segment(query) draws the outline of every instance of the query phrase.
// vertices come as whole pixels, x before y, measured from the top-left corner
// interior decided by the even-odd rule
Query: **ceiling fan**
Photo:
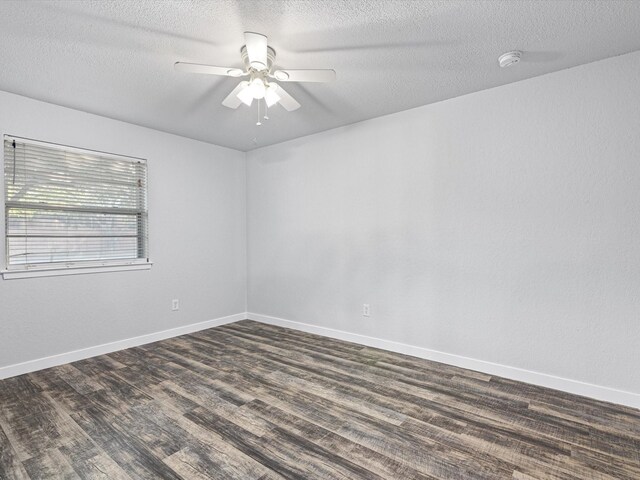
[[[232,67],[223,67],[181,62],[176,62],[174,66],[176,70],[188,72],[235,77],[249,77],[248,80],[241,81],[231,93],[223,100],[222,105],[236,110],[242,103],[250,106],[254,99],[259,101],[263,98],[268,108],[279,103],[289,112],[299,108],[300,104],[279,85],[274,80],[281,82],[329,82],[335,80],[336,72],[330,69],[278,70],[273,71],[273,67],[276,56],[275,50],[267,45],[267,36],[252,32],[244,32],[245,44],[240,51],[244,69]]]

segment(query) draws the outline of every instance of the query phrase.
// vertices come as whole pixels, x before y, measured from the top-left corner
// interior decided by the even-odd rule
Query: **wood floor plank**
[[[279,428],[262,437],[258,437],[220,416],[205,409],[199,408],[185,415],[189,419],[206,428],[214,431],[221,435],[226,441],[264,465],[287,478],[332,479],[336,478],[351,479],[369,479],[374,480],[381,477],[341,456],[335,455],[318,445],[306,439]]]
[[[182,450],[163,460],[177,472],[188,470],[189,466],[181,465],[190,457],[197,456],[197,464],[191,463],[191,467],[199,475],[205,471],[209,472],[215,478],[214,472],[223,471],[231,478],[257,479],[264,478],[276,479],[281,477],[224,441],[221,436],[202,427],[186,418],[183,414],[161,402],[159,408],[151,412],[147,410],[152,406],[146,405],[135,410],[137,413],[173,433],[181,444],[187,446],[188,451]]]
[[[45,450],[22,463],[31,479],[55,478],[63,480],[79,480],[80,478],[71,465],[60,451],[55,448]]]
[[[41,388],[42,392],[46,392],[50,398],[54,400],[61,405],[68,411],[74,411],[86,407],[89,402],[86,396],[80,393],[55,373],[56,369],[48,369],[31,373],[26,375],[32,383]]]
[[[305,353],[292,355],[289,350],[299,351],[294,347],[290,347],[286,350],[272,346],[268,351],[292,359],[313,364],[324,361],[329,363],[326,368],[358,377],[363,378],[365,377],[373,382],[393,387],[399,387],[406,391],[418,392],[419,396],[431,393],[447,393],[454,389],[467,396],[473,395],[474,401],[478,397],[485,397],[492,401],[510,402],[518,409],[525,409],[529,406],[528,402],[518,399],[511,399],[507,397],[502,397],[484,389],[461,389],[447,378],[439,381],[433,381],[433,375],[426,379],[421,378],[420,374],[414,372],[410,378],[395,372],[392,376],[386,371],[372,364],[366,366],[341,363],[340,359],[333,360],[326,355]],[[259,348],[267,348],[263,343]],[[431,394],[428,398],[434,398]]]
[[[640,448],[640,440],[634,438],[609,434],[605,432],[594,433],[577,423],[551,416],[538,414],[534,415],[526,408],[526,404],[520,403],[512,406],[500,399],[491,400],[483,397],[471,396],[465,392],[455,390],[447,391],[440,388],[434,391],[438,394],[429,400],[454,406],[468,413],[478,412],[494,421],[513,423],[518,422],[519,427],[538,432],[558,440],[604,451],[610,451],[611,442],[617,445],[615,454],[630,459],[635,459]],[[268,348],[240,337],[235,339],[236,344],[246,343],[247,351],[259,351],[263,358],[274,363],[274,368],[286,368],[282,366],[303,369],[347,385],[360,385],[366,390],[384,392],[384,396],[391,398],[408,395],[402,389],[383,386],[379,382],[356,376],[351,376],[318,368],[317,364],[305,361],[290,355],[274,353]],[[541,416],[545,421],[538,426]],[[233,345],[227,345],[227,349],[233,349]]]
[[[315,442],[330,451],[348,452],[348,456],[351,460],[385,478],[399,478],[415,480],[427,480],[435,478],[419,472],[411,467],[405,462],[401,462],[375,452],[333,432],[302,418],[287,412],[275,406],[267,404],[260,400],[254,400],[243,407],[255,412],[264,418],[276,423],[280,426]]]
[[[17,454],[2,427],[0,423],[0,479],[9,480],[27,480],[29,477],[19,459]]]
[[[79,393],[82,394],[90,393],[103,389],[97,382],[95,382],[91,375],[87,375],[79,370],[72,364],[67,364],[56,367],[56,374],[66,382]]]
[[[196,447],[189,446],[164,459],[164,462],[178,474],[185,478],[196,480],[206,480],[214,478],[224,478],[241,480],[244,479],[250,479],[254,480],[258,478],[254,476],[236,475],[235,471],[231,471],[227,468],[225,463],[212,462],[209,456],[206,452],[202,454]]]
[[[339,404],[305,391],[298,391],[282,395],[282,390],[277,383],[271,383],[266,377],[261,381],[262,388],[269,392],[271,398],[277,398],[277,401],[269,400],[274,404],[311,421],[357,444],[398,461],[406,461],[407,457],[414,463],[408,463],[411,467],[428,475],[438,478],[466,478],[473,473],[474,478],[493,478],[496,469],[502,469],[503,473],[511,472],[508,467],[494,462],[490,465],[470,456],[461,461],[461,451],[450,451],[444,456],[444,447],[431,439],[421,439],[398,430],[391,424],[353,409],[346,408]]]
[[[135,479],[147,479],[164,478],[172,480],[179,480],[181,477],[163,463],[161,458],[155,455],[152,451],[156,446],[149,446],[140,438],[130,431],[128,425],[119,421],[118,414],[110,413],[98,407],[91,407],[83,411],[74,413],[72,417],[111,458],[130,476]],[[179,450],[176,445],[175,451]]]
[[[37,413],[33,415],[23,415],[14,417],[10,420],[3,416],[3,412],[0,410],[0,424],[18,456],[21,462],[39,454],[44,449],[56,447],[56,441],[60,436],[56,429],[51,417],[44,413]]]
[[[59,449],[69,463],[80,478],[84,479],[97,480],[130,480],[131,478],[123,469],[90,439],[75,440],[67,443]]]
[[[284,478],[309,479],[371,479],[454,480],[477,479],[547,480],[640,480],[640,410],[351,343],[247,320],[0,381],[0,479],[215,479],[280,480]]]

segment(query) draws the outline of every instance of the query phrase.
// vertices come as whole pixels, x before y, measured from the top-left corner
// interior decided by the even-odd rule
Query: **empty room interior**
[[[3,220],[0,229],[0,479],[191,479],[640,480],[640,1],[632,0],[22,0],[0,1],[0,117]]]

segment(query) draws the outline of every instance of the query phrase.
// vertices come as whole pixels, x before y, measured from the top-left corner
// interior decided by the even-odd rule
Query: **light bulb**
[[[254,99],[261,99],[265,96],[265,92],[266,88],[264,82],[261,78],[257,77],[252,80],[250,84],[250,89]]]
[[[277,103],[282,98],[276,93],[277,89],[277,85],[272,83],[267,88],[265,94],[265,100],[267,107],[270,107]]]

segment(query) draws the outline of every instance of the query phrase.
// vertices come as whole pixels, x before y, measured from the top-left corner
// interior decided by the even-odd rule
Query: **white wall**
[[[250,152],[246,173],[243,153],[0,92],[0,132],[149,159],[149,187],[151,270],[0,281],[0,367],[246,311],[247,253],[249,311],[385,339],[640,394],[640,131],[640,53],[634,53]],[[361,314],[361,304],[371,303],[372,316],[366,320]],[[171,298],[181,299],[181,311],[170,312]],[[3,251],[4,225],[0,224],[0,247]]]
[[[260,149],[248,153],[248,304],[250,312],[361,334],[640,394],[640,80],[640,52],[618,57]],[[362,303],[371,304],[371,318],[361,316]]]
[[[0,280],[0,367],[235,314],[245,311],[246,287],[245,154],[240,152],[9,94],[0,91],[0,133],[144,158],[148,159],[150,254],[154,264],[151,270],[10,280]],[[180,310],[174,313],[170,310],[172,297],[180,299]],[[4,243],[4,221],[0,229],[0,242]]]

